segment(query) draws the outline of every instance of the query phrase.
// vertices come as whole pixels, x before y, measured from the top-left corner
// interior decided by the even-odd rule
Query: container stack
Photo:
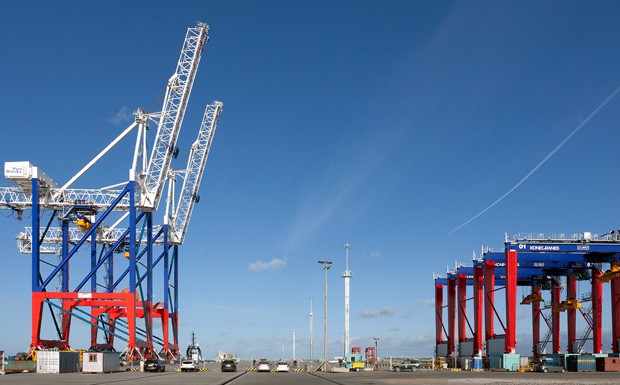
[[[603,372],[620,372],[620,357],[596,357],[596,370]]]
[[[61,373],[80,372],[80,353],[72,351],[48,351],[42,350],[37,353],[37,364],[36,369],[37,373]]]
[[[566,367],[568,371],[579,372],[592,371],[596,371],[596,361],[594,355],[571,355],[566,357]]]

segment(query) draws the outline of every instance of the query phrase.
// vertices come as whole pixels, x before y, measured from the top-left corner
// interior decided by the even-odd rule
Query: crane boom
[[[187,230],[194,205],[198,199],[198,192],[217,124],[218,119],[223,107],[223,103],[215,100],[213,103],[206,106],[198,136],[191,148],[180,196],[171,224],[172,231],[170,240],[172,244],[182,244]]]
[[[193,208],[198,196],[198,192],[219,117],[223,108],[223,103],[216,101],[211,104],[207,105],[203,117],[197,138],[191,147],[187,165],[185,172],[185,176],[177,206],[172,214],[170,240],[171,244],[182,244],[188,227]],[[57,253],[63,238],[61,228],[51,227],[47,231],[42,243],[42,253]],[[126,230],[121,228],[105,228],[96,235],[96,242],[103,244],[114,244]],[[25,231],[17,235],[18,247],[21,253],[27,254],[31,253],[32,237],[32,227],[25,227]],[[84,234],[81,230],[74,228],[69,228],[69,241],[78,242]],[[78,198],[86,200],[84,195],[76,196],[68,195],[78,190],[66,190],[62,193],[73,202]],[[154,226],[154,232],[158,231],[161,226]],[[48,201],[47,206],[56,207]],[[164,241],[159,239],[155,244],[159,244]],[[102,201],[101,195],[96,201]],[[58,205],[59,210],[64,206]],[[11,204],[16,204],[14,199]]]
[[[156,210],[160,200],[165,180],[175,149],[186,107],[192,88],[203,48],[208,40],[209,26],[203,23],[198,23],[196,27],[188,29],[175,73],[169,79],[159,122],[154,146],[152,150],[143,184],[145,191],[142,195],[140,205],[148,210]]]

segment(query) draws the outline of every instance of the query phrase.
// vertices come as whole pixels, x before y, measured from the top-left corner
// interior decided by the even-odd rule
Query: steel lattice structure
[[[20,253],[32,253],[32,330],[31,349],[52,348],[68,349],[72,320],[79,320],[91,325],[91,349],[113,350],[116,337],[127,343],[124,352],[128,358],[162,354],[168,357],[179,355],[178,338],[178,258],[196,198],[217,123],[223,104],[217,101],[207,106],[196,142],[191,148],[187,168],[176,173],[171,167],[181,126],[209,28],[206,24],[198,23],[196,27],[188,29],[176,70],[168,82],[162,112],[145,114],[141,109],[135,112],[135,121],[87,165],[62,187],[29,162],[5,162],[5,176],[18,186],[0,189],[0,208],[15,210],[20,218],[23,210],[32,210],[31,225],[17,236]],[[71,189],[71,185],[113,147],[137,127],[136,144],[128,181],[100,189]],[[49,308],[58,339],[42,339],[43,309]],[[166,183],[170,183],[163,225],[154,225],[154,219]],[[160,117],[150,159],[146,158],[148,121]],[[175,206],[174,178],[176,174],[184,174],[183,189]],[[91,256],[85,275],[76,274],[69,266],[84,264],[84,254]],[[159,291],[163,298],[156,303],[154,285],[157,281],[162,285]],[[161,322],[162,336],[155,336],[153,322]],[[51,225],[58,220],[60,227]],[[102,334],[105,340],[97,340]]]

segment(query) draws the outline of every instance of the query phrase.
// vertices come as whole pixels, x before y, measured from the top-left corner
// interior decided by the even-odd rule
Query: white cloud
[[[115,124],[118,125],[123,124],[121,123],[131,122],[133,118],[133,115],[131,111],[128,107],[124,106],[122,106],[118,112],[112,117],[109,120]]]
[[[362,318],[376,318],[384,316],[389,316],[393,315],[396,311],[393,307],[387,306],[383,309],[379,311],[377,310],[364,310],[358,315]]]
[[[266,270],[279,270],[283,268],[286,264],[286,260],[274,258],[270,261],[266,262],[260,260],[249,264],[249,270],[253,272],[258,272]]]
[[[433,306],[435,305],[435,299],[429,298],[426,299],[418,300],[417,303],[420,304],[424,305]]]
[[[371,250],[370,255],[371,257],[376,258],[381,257],[382,255],[380,251],[376,250]]]

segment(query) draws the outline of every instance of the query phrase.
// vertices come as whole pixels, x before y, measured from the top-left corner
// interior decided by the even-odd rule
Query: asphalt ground
[[[468,384],[479,384],[484,385],[499,384],[504,385],[523,384],[614,385],[620,384],[620,372],[570,372],[562,373],[476,372],[461,372],[421,370],[401,373],[383,371],[354,373],[275,373],[271,372],[263,373],[241,371],[234,373],[222,373],[216,370],[206,372],[186,373],[170,371],[162,373],[123,372],[103,374],[90,374],[74,373],[58,374],[16,373],[0,376],[0,384],[29,384],[33,385],[54,384],[87,384],[91,385],[118,384],[157,385],[161,384],[208,385],[292,385],[363,385],[404,384],[451,384],[455,385]]]

